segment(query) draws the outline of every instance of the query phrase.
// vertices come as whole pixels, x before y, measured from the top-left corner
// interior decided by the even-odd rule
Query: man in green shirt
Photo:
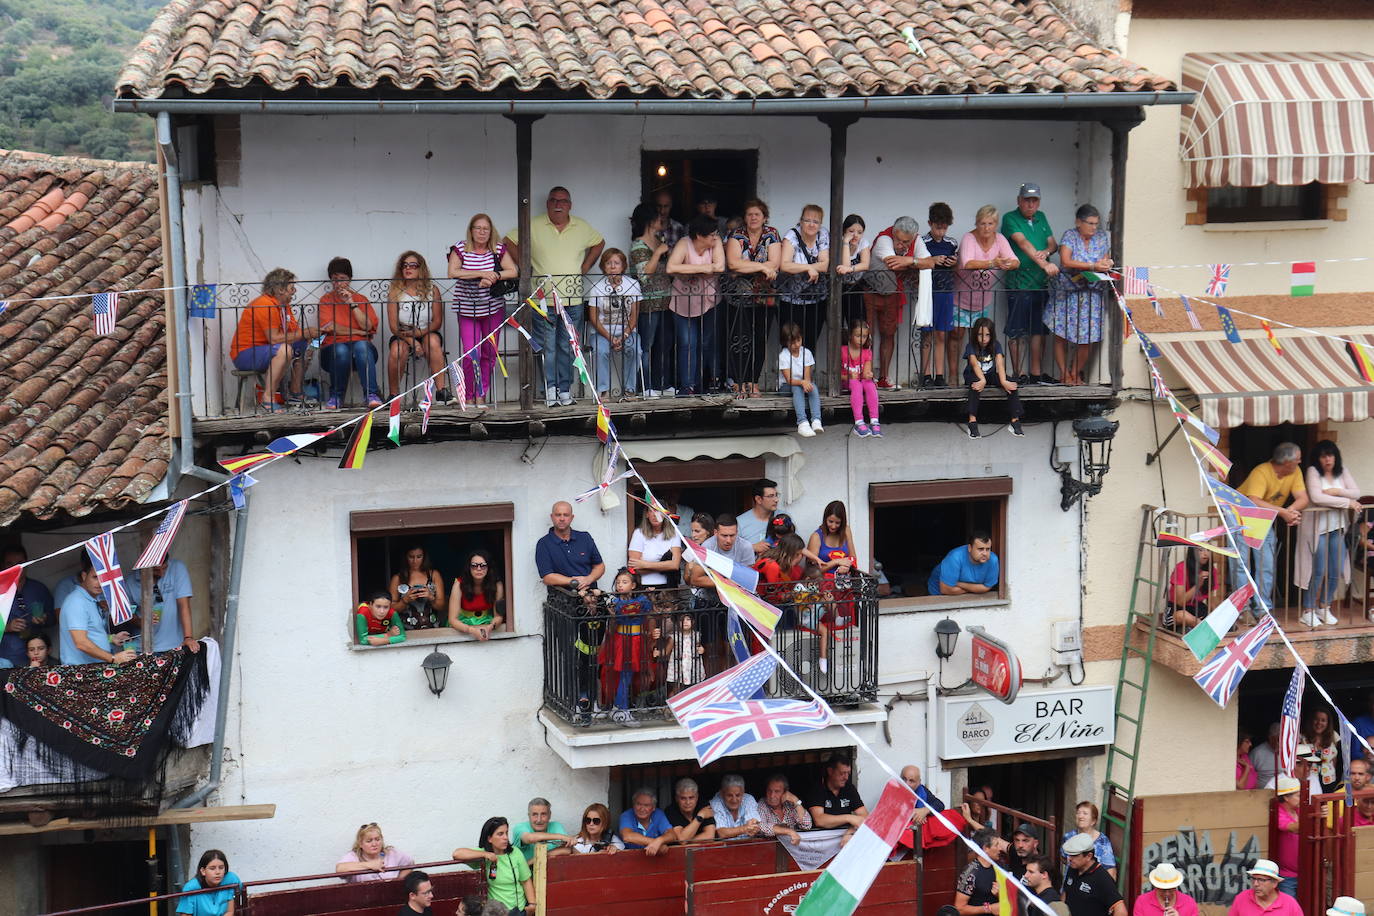
[[[510,834],[528,863],[533,861],[536,844],[544,843],[549,846],[551,856],[569,854],[573,838],[560,822],[551,821],[551,804],[546,798],[534,797],[527,805],[528,820],[515,826]]]
[[[1043,369],[1044,345],[1048,330],[1043,319],[1049,279],[1059,273],[1059,267],[1048,260],[1058,247],[1047,219],[1039,209],[1041,192],[1037,182],[1026,182],[1019,189],[1016,209],[1005,212],[1000,231],[1010,242],[1019,259],[1020,267],[1006,273],[1008,317],[1003,333],[1007,339],[1011,366],[1007,372],[1019,384],[1050,384],[1055,380]],[[1022,360],[1026,338],[1029,338],[1029,359],[1023,365]]]
[[[531,218],[531,265],[536,287],[545,276],[548,292],[556,290],[572,324],[580,333],[583,317],[582,279],[598,260],[605,246],[603,236],[589,224],[573,216],[570,192],[564,187],[554,186],[546,199],[546,214]],[[547,407],[572,405],[572,380],[571,346],[560,319],[550,311],[549,320],[536,320],[533,325],[540,333],[543,349]],[[513,257],[519,263],[521,238],[517,229],[504,239]]]

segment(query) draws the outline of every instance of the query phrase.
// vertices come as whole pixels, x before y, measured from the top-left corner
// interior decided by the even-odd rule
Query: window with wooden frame
[[[765,458],[733,457],[729,458],[682,461],[671,459],[635,465],[660,500],[666,501],[673,498],[695,512],[704,512],[714,517],[723,513],[739,514],[751,505],[753,482],[767,476]],[[630,500],[627,506],[627,540],[641,520],[644,506],[636,500]],[[631,480],[628,491],[639,498],[643,496],[643,488],[637,481]],[[677,522],[685,535],[690,529],[691,517],[685,514]]]
[[[362,511],[350,513],[350,532],[354,608],[371,593],[390,589],[392,577],[400,574],[404,585],[405,555],[412,547],[424,548],[435,580],[442,580],[447,605],[434,613],[438,627],[416,629],[415,634],[458,635],[447,625],[448,611],[458,606],[457,579],[476,551],[484,551],[489,557],[488,575],[505,584],[504,632],[516,631],[516,608],[513,602],[509,571],[513,568],[511,537],[514,509],[509,503]]]
[[[897,601],[916,604],[962,600],[957,597],[930,595],[926,586],[932,572],[952,549],[966,545],[974,531],[986,531],[991,537],[993,550],[999,560],[1001,574],[996,588],[985,594],[966,596],[969,603],[1007,597],[1007,508],[1013,485],[1010,476],[870,484],[869,495],[869,523],[872,569],[881,571],[891,587],[891,594],[883,599],[885,603]]]
[[[1189,222],[1212,224],[1284,221],[1309,221],[1344,218],[1344,210],[1339,210],[1338,201],[1346,192],[1345,185],[1325,185],[1314,182],[1305,185],[1283,186],[1272,184],[1256,187],[1229,187],[1192,189],[1189,193],[1196,203],[1198,211]]]

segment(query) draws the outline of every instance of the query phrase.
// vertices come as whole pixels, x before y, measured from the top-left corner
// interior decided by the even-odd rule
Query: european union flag
[[[1238,344],[1242,342],[1232,315],[1228,309],[1217,304],[1216,307],[1220,321],[1228,341],[1233,344]]]
[[[1162,357],[1162,353],[1154,343],[1142,332],[1137,329],[1137,336],[1144,351],[1148,359],[1158,359]]]
[[[188,309],[188,317],[197,318],[213,319],[216,314],[216,284],[211,284],[192,285],[191,292],[191,297]]]

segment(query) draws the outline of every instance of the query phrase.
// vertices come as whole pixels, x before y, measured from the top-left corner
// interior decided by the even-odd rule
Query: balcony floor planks
[[[735,398],[726,394],[688,398],[667,398],[608,403],[613,420],[622,426],[628,418],[631,427],[620,431],[634,433],[638,415],[645,425],[670,430],[695,417],[713,418],[718,428],[757,429],[761,421],[776,424],[781,432],[791,425],[792,405],[790,398],[779,395],[756,398]],[[435,405],[431,413],[428,439],[467,438],[473,434],[473,424],[481,423],[490,438],[524,437],[531,422],[542,423],[550,435],[594,435],[594,402],[585,398],[573,406],[548,408],[540,405],[524,411],[517,406],[461,410],[454,405]],[[199,418],[194,421],[195,435],[202,440],[235,439],[262,433],[271,436],[310,431],[322,432],[365,411],[362,406],[333,411],[316,409],[241,416]],[[1115,397],[1108,386],[1028,386],[1020,391],[1028,413],[1069,414],[1086,402],[1106,402]],[[880,403],[884,411],[896,411],[900,420],[933,411],[961,410],[967,396],[964,388],[910,389],[882,393]],[[822,397],[822,406],[840,422],[849,414],[849,396]],[[418,441],[419,408],[409,407],[401,414],[405,439]],[[1003,399],[997,391],[984,396],[994,404]]]

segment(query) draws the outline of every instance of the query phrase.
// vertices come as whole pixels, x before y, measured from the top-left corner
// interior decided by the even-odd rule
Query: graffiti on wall
[[[1171,862],[1183,875],[1183,886],[1178,889],[1200,903],[1229,904],[1236,895],[1250,886],[1250,877],[1245,871],[1259,858],[1260,838],[1251,832],[1241,840],[1234,830],[1228,831],[1225,848],[1218,848],[1212,843],[1212,830],[1198,831],[1191,827],[1180,827],[1177,832],[1145,847],[1145,874],[1161,862]]]

